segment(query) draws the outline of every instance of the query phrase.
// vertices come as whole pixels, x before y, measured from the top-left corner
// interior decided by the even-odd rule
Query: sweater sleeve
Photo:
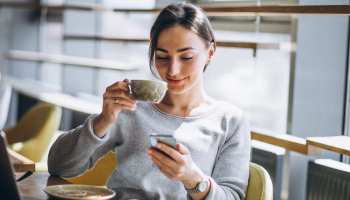
[[[48,159],[48,170],[51,175],[56,175],[64,177],[72,177],[80,175],[88,169],[92,167],[97,160],[117,145],[118,141],[112,136],[113,128],[109,129],[105,136],[102,138],[97,137],[94,133],[92,127],[93,121],[96,117],[96,115],[90,115],[85,122],[85,123],[72,130],[66,132],[59,136],[50,149]]]
[[[248,182],[249,174],[249,167],[251,146],[250,141],[250,127],[248,122],[244,116],[242,116],[238,123],[233,123],[233,120],[231,120],[230,124],[233,128],[226,138],[225,142],[219,150],[215,165],[213,171],[211,179],[211,188],[208,194],[205,199],[208,200],[220,199],[221,200],[236,200],[245,199],[245,194]]]

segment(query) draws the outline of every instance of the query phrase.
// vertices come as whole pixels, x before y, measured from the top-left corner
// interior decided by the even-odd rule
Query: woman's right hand
[[[95,119],[94,124],[94,129],[96,136],[103,137],[106,131],[113,123],[117,118],[119,113],[123,110],[135,110],[136,106],[136,101],[129,95],[128,80],[126,79],[123,81],[119,81],[107,87],[105,92],[103,95],[103,105],[101,114]]]

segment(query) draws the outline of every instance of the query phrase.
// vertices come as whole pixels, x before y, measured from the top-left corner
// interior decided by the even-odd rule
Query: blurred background
[[[148,41],[150,28],[157,15],[157,8],[161,8],[170,3],[181,2],[176,0],[72,0],[6,1],[0,0],[0,70],[1,74],[0,123],[1,128],[13,127],[27,110],[38,101],[46,98],[59,104],[63,109],[60,125],[55,137],[62,131],[70,129],[82,123],[88,114],[98,112],[105,88],[116,81],[124,79],[154,79],[150,72],[148,64]],[[227,101],[240,107],[246,112],[254,129],[277,135],[290,135],[302,138],[317,136],[349,136],[348,100],[349,38],[349,15],[309,14],[302,15],[288,14],[265,14],[253,13],[228,14],[207,12],[214,29],[218,45],[215,56],[205,74],[205,86],[210,96]],[[307,156],[278,147],[256,142],[253,159],[265,165],[273,177],[275,185],[275,199],[287,199],[296,200],[309,199],[307,193],[308,161],[320,158],[327,158],[349,164],[349,158],[329,151],[315,155]],[[192,2],[201,6],[280,5],[339,5],[350,4],[349,0],[219,0],[197,0]],[[53,90],[56,96],[49,95]]]

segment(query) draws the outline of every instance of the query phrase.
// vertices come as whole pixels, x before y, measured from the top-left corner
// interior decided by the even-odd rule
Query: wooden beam
[[[141,13],[156,13],[161,11],[161,8],[157,8],[141,9],[142,8],[138,9],[140,8],[134,9],[128,8],[122,9],[124,8],[114,8],[113,11],[116,12],[126,12]]]
[[[308,146],[313,147],[315,147],[331,151],[341,154],[347,155],[350,156],[350,136],[328,136],[324,137],[311,137],[307,138],[307,142]]]
[[[199,5],[208,15],[212,16],[239,15],[245,14],[254,15],[275,14],[282,15],[316,14],[343,15],[350,15],[350,5],[345,4],[343,5],[291,5],[288,4],[284,5],[262,5],[258,6],[254,5],[224,5],[226,6],[218,5]],[[40,9],[46,9],[55,11],[60,11],[70,9],[78,10],[95,11],[112,11],[116,12],[149,13],[155,13],[159,12],[162,8],[138,9],[130,9],[112,8],[106,7],[100,4],[79,3],[71,4],[73,3],[65,4],[52,5],[46,4],[39,4],[34,1],[0,1],[0,6],[37,8]]]
[[[346,15],[350,15],[350,5],[263,5],[259,6],[214,6],[202,7],[206,12],[211,13],[231,14],[238,13],[266,14],[325,14]]]
[[[219,15],[217,16],[226,15],[232,15],[237,14],[248,13],[252,15],[261,14],[323,14],[350,15],[350,5],[263,5],[259,6],[201,6],[203,10],[207,13],[212,16]],[[148,12],[152,13],[161,11],[158,9],[112,9],[116,12],[133,12],[135,13]]]

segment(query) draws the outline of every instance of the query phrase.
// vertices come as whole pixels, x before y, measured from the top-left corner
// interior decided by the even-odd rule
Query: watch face
[[[208,185],[208,181],[203,181],[199,183],[198,187],[198,191],[200,192],[204,192],[207,188],[209,184]]]

